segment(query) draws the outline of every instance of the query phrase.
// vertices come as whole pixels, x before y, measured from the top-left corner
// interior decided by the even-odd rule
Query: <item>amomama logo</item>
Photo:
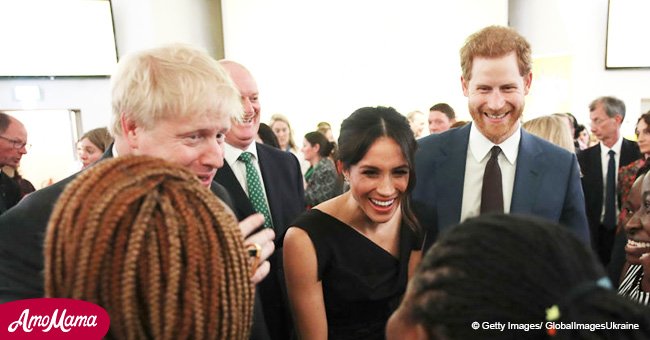
[[[22,300],[0,304],[0,339],[100,339],[108,332],[110,321],[107,312],[99,306],[85,301],[62,298],[41,298]]]

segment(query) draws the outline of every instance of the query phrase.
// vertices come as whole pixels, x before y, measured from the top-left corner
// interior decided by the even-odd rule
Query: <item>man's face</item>
[[[619,129],[622,122],[622,116],[618,115],[618,114],[613,117],[608,116],[602,103],[598,103],[593,111],[590,112],[591,128],[592,133],[607,146],[610,147],[618,140],[619,134]]]
[[[204,186],[209,187],[216,173],[217,169],[223,166],[223,151],[222,146],[226,132],[230,125],[229,117],[206,114],[186,117],[175,116],[158,121],[152,129],[145,129],[132,122],[123,123],[127,131],[126,136],[132,154],[158,157],[183,166],[195,173],[200,181]]]
[[[444,112],[439,111],[433,110],[435,111],[430,111],[428,120],[429,126],[429,130],[431,134],[443,132],[449,130],[453,123]]]
[[[8,165],[15,168],[19,166],[22,156],[27,153],[26,145],[27,141],[27,132],[23,124],[15,120],[12,120],[5,132],[0,134],[1,138],[0,139],[0,166]],[[20,146],[20,148],[16,148],[15,146]]]
[[[520,76],[516,56],[514,52],[503,57],[493,58],[474,57],[470,80],[461,78],[464,95],[468,98],[468,107],[474,123],[481,133],[495,144],[499,144],[512,135],[519,128],[519,121],[524,108],[524,98],[528,93],[532,79],[532,74]]]
[[[240,92],[244,114],[241,122],[233,120],[232,127],[226,136],[226,142],[234,147],[241,149],[246,149],[250,144],[254,142],[259,129],[261,108],[258,98],[258,90],[256,82],[250,73],[246,70],[237,65],[224,65],[236,86]]]

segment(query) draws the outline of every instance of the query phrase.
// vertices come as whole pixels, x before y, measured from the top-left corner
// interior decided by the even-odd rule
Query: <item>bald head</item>
[[[242,150],[244,150],[255,141],[259,127],[260,121],[260,113],[261,109],[258,97],[259,96],[257,84],[250,71],[240,64],[236,62],[228,60],[221,60],[220,63],[228,73],[232,79],[240,93],[244,110],[244,114],[241,121],[233,121],[232,127],[226,135],[226,142],[232,146]]]

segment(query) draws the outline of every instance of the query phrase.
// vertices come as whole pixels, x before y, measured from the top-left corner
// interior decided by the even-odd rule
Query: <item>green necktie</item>
[[[269,209],[265,196],[258,173],[252,162],[252,154],[249,152],[244,152],[239,156],[238,160],[244,162],[246,169],[246,182],[248,190],[248,195],[255,211],[263,214],[265,219],[264,227],[269,228],[273,227]]]

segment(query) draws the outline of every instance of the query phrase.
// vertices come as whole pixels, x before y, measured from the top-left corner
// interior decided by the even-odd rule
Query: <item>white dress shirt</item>
[[[245,151],[250,152],[252,155],[253,164],[259,176],[261,186],[265,195],[264,194],[268,206],[268,199],[266,196],[266,191],[263,177],[261,173],[257,152],[256,143],[251,143],[246,150],[241,150],[226,143],[224,143],[224,156],[225,160],[231,168],[237,179],[247,196],[249,196],[246,178],[246,167],[243,161],[238,160],[239,156]]]
[[[468,149],[466,158],[466,162],[463,192],[462,199],[461,222],[468,218],[480,215],[481,196],[485,167],[490,157],[490,151],[495,144],[488,140],[472,123],[470,130]],[[514,185],[517,155],[521,136],[521,127],[516,132],[502,143],[498,145],[502,151],[498,157],[498,162],[501,169],[502,177],[503,200],[505,213],[509,213]]]

